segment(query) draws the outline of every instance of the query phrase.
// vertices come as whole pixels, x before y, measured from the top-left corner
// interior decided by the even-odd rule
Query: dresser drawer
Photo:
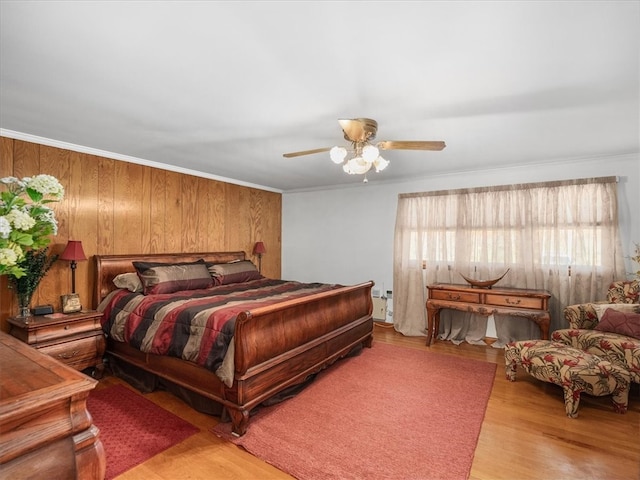
[[[99,358],[104,350],[104,338],[101,333],[93,336],[79,338],[64,342],[40,347],[36,347],[39,351],[48,355],[68,365],[75,366],[83,364],[90,366],[96,365],[97,361],[102,362]]]
[[[513,296],[502,294],[487,294],[486,296],[485,303],[491,305],[511,307],[519,308],[544,310],[544,298]]]
[[[100,331],[101,327],[99,317],[94,317],[92,318],[86,318],[66,323],[53,324],[40,327],[35,330],[35,340],[38,344],[41,343],[48,342],[73,336],[80,334]]]
[[[430,291],[430,298],[437,300],[446,300],[458,302],[474,303],[478,303],[480,299],[479,294],[470,292],[451,291],[443,290],[437,290],[435,289]]]

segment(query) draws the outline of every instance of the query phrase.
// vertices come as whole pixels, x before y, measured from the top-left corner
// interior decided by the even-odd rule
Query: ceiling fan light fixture
[[[330,157],[333,162],[337,164],[339,164],[343,163],[345,159],[347,154],[347,150],[343,147],[335,146],[330,150]]]
[[[376,172],[380,172],[384,170],[389,164],[390,162],[382,157],[383,156],[378,156],[378,158],[373,162],[373,166],[375,167]]]
[[[363,174],[367,172],[371,167],[371,163],[366,161],[361,157],[354,157],[347,162],[344,167],[345,172],[352,174]]]
[[[372,145],[368,144],[362,148],[362,158],[366,161],[370,163],[375,161],[379,156],[379,152],[378,148]]]

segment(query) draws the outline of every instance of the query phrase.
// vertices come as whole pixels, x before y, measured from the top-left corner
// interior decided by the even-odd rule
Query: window
[[[417,317],[418,309],[424,310],[424,298],[410,293],[417,290],[413,283],[420,280],[423,291],[430,282],[462,283],[459,273],[480,279],[494,278],[509,268],[510,272],[499,285],[519,288],[545,289],[552,293],[552,317],[558,329],[562,324],[562,309],[566,304],[592,300],[605,291],[608,283],[625,276],[618,229],[616,177],[602,178],[408,194],[399,195],[394,248],[394,286],[396,297],[407,301],[407,311],[400,302],[395,310],[395,321],[422,321],[423,315]],[[417,325],[408,329],[415,334],[425,326]]]

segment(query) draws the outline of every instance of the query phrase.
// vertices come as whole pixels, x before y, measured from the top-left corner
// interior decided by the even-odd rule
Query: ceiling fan
[[[349,148],[337,146],[282,154],[285,158],[289,158],[329,151],[331,160],[335,163],[343,165],[343,170],[349,174],[365,174],[364,182],[367,182],[366,173],[373,167],[378,173],[388,167],[389,161],[380,156],[380,150],[417,150],[440,151],[447,147],[444,141],[379,141],[374,146],[372,142],[376,136],[378,125],[375,120],[366,118],[357,118],[355,119],[339,119],[338,121],[343,131],[345,140],[351,143]],[[351,154],[350,158],[346,157]]]

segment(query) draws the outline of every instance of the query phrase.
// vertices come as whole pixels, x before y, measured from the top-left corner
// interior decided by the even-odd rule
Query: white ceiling
[[[34,136],[159,164],[165,164],[282,191],[362,183],[362,176],[348,176],[323,153],[286,160],[282,153],[345,144],[337,118],[369,117],[379,121],[377,140],[444,140],[448,146],[441,152],[385,151],[391,163],[385,172],[369,174],[370,183],[465,171],[639,152],[640,134],[640,1],[463,1],[387,2],[289,1],[235,2],[67,1],[0,1],[0,126],[3,134]]]

